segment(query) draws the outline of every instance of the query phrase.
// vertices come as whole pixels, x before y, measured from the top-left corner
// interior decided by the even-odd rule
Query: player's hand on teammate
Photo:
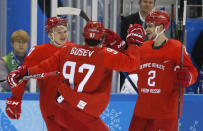
[[[27,75],[27,67],[25,66],[21,66],[19,67],[13,71],[8,74],[7,78],[7,82],[10,88],[14,88],[15,87],[21,83],[21,80],[19,79],[23,78],[23,76]]]
[[[128,33],[126,39],[127,43],[130,44],[136,44],[137,46],[141,46],[143,44],[145,37],[146,34],[144,29],[141,25],[137,24],[132,24],[134,25],[130,25],[130,26],[127,33]]]
[[[108,29],[105,29],[105,39],[103,43],[102,44],[103,47],[108,47],[114,49],[118,51],[122,51],[125,47],[126,45],[125,41],[122,40],[119,36],[119,35],[112,31]]]
[[[6,105],[5,113],[6,111],[6,114],[10,117],[8,118],[15,119],[19,119],[20,118],[21,110],[21,100],[16,99],[11,97],[12,98],[7,98]]]
[[[176,70],[176,75],[178,84],[181,84],[183,88],[185,88],[189,86],[191,78],[191,76],[188,69],[185,67],[181,68],[176,68],[175,72]]]

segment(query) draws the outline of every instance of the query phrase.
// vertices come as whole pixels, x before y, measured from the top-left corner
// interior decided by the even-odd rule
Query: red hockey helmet
[[[48,18],[48,19],[46,23],[45,29],[47,33],[53,28],[53,27],[62,25],[67,26],[67,21],[64,19],[60,17],[55,16],[57,17],[52,17]]]
[[[165,11],[159,10],[155,11],[154,11],[147,15],[146,18],[146,22],[149,23],[147,22],[155,23],[157,25],[163,24],[165,29],[168,29],[170,24],[170,18],[169,14]]]
[[[100,42],[103,38],[104,34],[104,27],[102,23],[101,22],[93,21],[88,21],[88,22],[84,28],[84,38],[87,39],[99,40]]]

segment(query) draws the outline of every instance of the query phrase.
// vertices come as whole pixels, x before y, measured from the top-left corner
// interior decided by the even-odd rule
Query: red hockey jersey
[[[178,40],[169,39],[163,46],[157,49],[153,48],[153,41],[148,41],[144,42],[142,47],[140,49],[140,65],[138,73],[138,85],[139,93],[138,97],[134,111],[135,115],[146,118],[157,119],[177,119],[178,107],[179,86],[176,81],[176,75],[174,69],[176,66],[180,65],[181,57],[181,42],[177,41]],[[187,53],[185,47],[184,50],[183,67],[188,67],[189,70],[192,77],[190,84],[192,84],[196,81],[197,75],[197,70],[193,65]],[[182,97],[183,95],[183,89],[182,91]]]
[[[52,115],[55,113],[56,107],[55,101],[57,96],[57,88],[58,84],[57,83],[59,79],[59,76],[53,76],[46,79],[38,79],[37,82],[39,88],[40,106],[41,112],[43,117],[50,116],[48,115]],[[27,67],[31,67],[35,65],[38,65],[41,61],[45,60],[50,57],[54,55],[53,54],[59,50],[61,49],[48,43],[45,44],[39,45],[32,47],[29,52],[25,58],[23,65],[26,65]],[[14,97],[17,97],[22,98],[23,92],[24,94],[24,89],[26,82],[23,83],[18,86],[20,87],[16,87],[13,92],[12,91]],[[67,42],[67,44],[72,44],[74,43]]]
[[[89,46],[85,46],[73,45],[67,44],[58,52],[52,57],[44,61],[37,66],[29,69],[29,74],[31,75],[45,72],[49,72],[57,70],[61,72],[60,75],[60,84],[57,85],[59,91],[68,103],[72,104],[73,106],[82,110],[85,112],[97,117],[99,117],[106,107],[108,103],[110,95],[112,76],[112,70],[125,71],[125,72],[132,71],[138,69],[139,63],[139,49],[134,45],[129,46],[127,53],[127,55],[109,48],[98,48],[100,47],[92,48],[87,47]]]

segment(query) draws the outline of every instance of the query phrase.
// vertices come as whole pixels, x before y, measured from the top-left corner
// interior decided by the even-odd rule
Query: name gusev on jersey
[[[105,48],[94,47],[96,48],[90,48],[87,46],[65,44],[59,51],[50,58],[42,62],[38,65],[29,69],[29,75],[42,73],[47,72],[56,71],[60,71],[60,81],[58,84],[58,90],[65,99],[65,101],[69,103],[75,107],[80,109],[94,116],[99,117],[106,107],[108,103],[110,97],[112,76],[112,70],[115,70],[129,72],[138,69],[139,65],[139,48],[136,47],[136,45],[131,45],[128,47],[127,54],[124,54],[113,49],[104,47]]]

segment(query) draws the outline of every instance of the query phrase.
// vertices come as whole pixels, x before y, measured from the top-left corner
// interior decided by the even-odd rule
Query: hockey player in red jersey
[[[69,27],[68,27],[66,20],[60,17],[49,17],[47,21],[45,28],[45,29],[50,40],[50,43],[47,43],[40,45],[35,46],[32,48],[30,50],[24,61],[23,65],[30,67],[37,65],[42,61],[48,58],[61,48],[64,44],[68,44],[72,45],[74,43],[68,42],[67,43]],[[39,86],[40,107],[42,115],[43,118],[49,131],[53,130],[54,131],[59,129],[58,125],[56,124],[54,120],[54,116],[56,109],[55,98],[56,100],[57,94],[57,81],[58,83],[60,77],[58,76],[55,76],[44,79],[37,80],[38,88]],[[12,88],[12,97],[7,99],[6,114],[12,119],[19,119],[21,111],[21,100],[24,92],[24,88],[26,83],[26,81],[25,81],[16,88]],[[13,102],[17,102],[18,104],[17,106],[10,104]],[[17,110],[14,109],[16,108]]]
[[[41,73],[45,72],[60,71],[60,79],[58,79],[58,90],[62,96],[59,96],[57,100],[58,104],[57,105],[58,107],[55,115],[55,119],[60,125],[64,130],[71,131],[109,131],[108,127],[104,123],[99,117],[105,109],[108,104],[110,95],[112,75],[112,70],[124,71],[127,72],[132,71],[137,69],[139,65],[139,46],[144,41],[139,41],[144,39],[145,35],[144,30],[141,25],[137,25],[135,31],[129,32],[130,36],[128,38],[130,42],[127,52],[127,55],[113,49],[105,47],[101,48],[100,45],[103,41],[105,31],[103,25],[99,22],[89,21],[84,29],[85,46],[66,44],[52,57],[42,62],[37,66],[30,68],[23,66],[19,68],[8,76],[8,81],[12,86],[14,83],[18,84],[18,78],[22,77],[28,73],[29,75]],[[9,80],[13,79],[13,81]]]
[[[142,44],[144,45],[140,47],[140,66],[138,72],[138,87],[139,93],[136,104],[134,109],[134,113],[130,124],[129,131],[177,131],[178,102],[179,94],[179,82],[182,86],[182,97],[184,92],[184,88],[192,84],[196,81],[197,75],[197,71],[195,67],[194,67],[186,50],[184,46],[183,63],[183,68],[180,69],[181,55],[181,42],[176,40],[167,38],[164,32],[169,26],[170,22],[170,18],[167,12],[158,10],[149,14],[146,18],[146,24],[147,26],[146,31],[148,34],[148,39],[150,39]],[[181,103],[182,106],[182,100]]]

